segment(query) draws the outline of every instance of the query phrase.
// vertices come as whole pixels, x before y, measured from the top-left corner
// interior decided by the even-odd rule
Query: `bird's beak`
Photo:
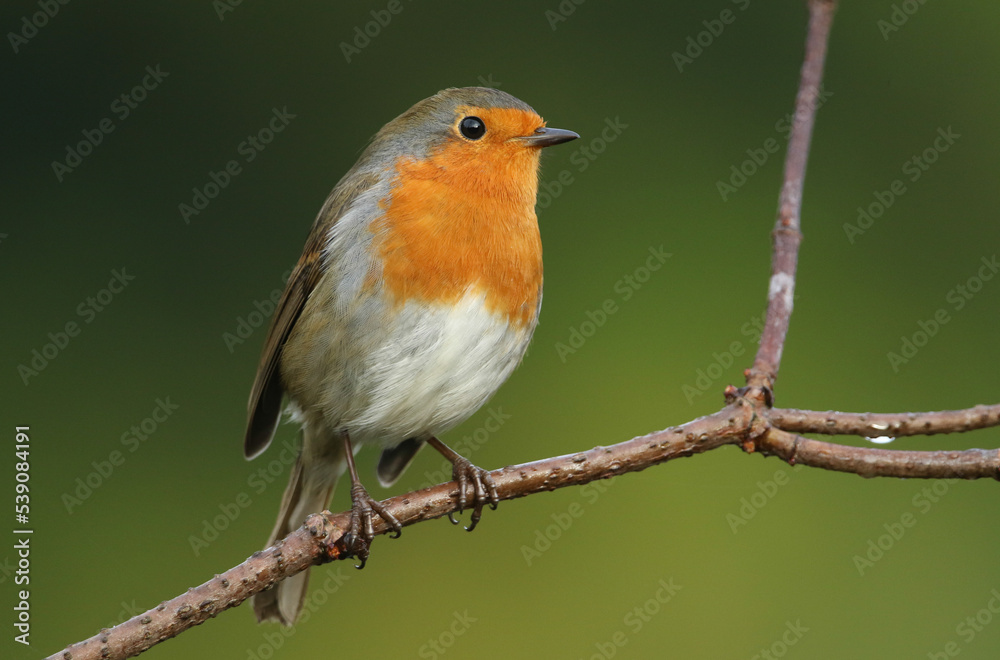
[[[542,127],[535,130],[534,134],[518,138],[525,142],[528,146],[539,147],[543,147],[556,145],[576,139],[580,137],[577,133],[569,130],[554,128]]]

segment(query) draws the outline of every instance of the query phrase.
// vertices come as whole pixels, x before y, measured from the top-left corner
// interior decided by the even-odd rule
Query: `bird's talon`
[[[470,532],[476,527],[482,515],[484,505],[489,504],[492,509],[496,510],[499,499],[494,481],[488,472],[476,466],[433,436],[426,441],[453,464],[452,479],[459,489],[454,496],[457,510],[460,514],[469,506],[472,510],[471,522],[465,529]],[[457,524],[453,512],[449,512],[448,517],[453,524]],[[471,484],[471,502],[466,490]]]
[[[349,531],[342,537],[342,543],[348,556],[352,556],[361,560],[360,564],[354,567],[359,570],[364,568],[369,554],[369,544],[354,531]]]
[[[483,483],[488,490],[491,509],[496,510],[499,499],[496,486],[490,474],[484,471],[482,474],[482,479]]]
[[[365,567],[370,551],[370,545],[375,536],[373,514],[378,514],[391,530],[391,538],[398,538],[401,534],[402,526],[396,518],[384,508],[381,504],[370,497],[359,481],[352,488],[351,494],[352,500],[352,509],[350,525],[347,532],[343,538],[343,544],[348,555],[359,559],[361,564],[354,566],[359,570]]]
[[[477,467],[466,459],[462,458],[454,463],[453,480],[458,483],[459,488],[458,497],[459,513],[462,513],[467,506],[471,506],[473,510],[469,525],[464,527],[466,531],[473,531],[481,518],[484,504],[488,503],[492,510],[496,510],[498,501],[495,485],[488,472]],[[470,480],[473,492],[471,502],[469,502],[466,493]],[[452,515],[448,516],[454,522]]]
[[[473,511],[472,515],[470,519],[470,524],[464,528],[468,533],[474,530],[478,524],[481,518],[482,514],[482,505],[481,501],[479,501]]]
[[[466,493],[468,482],[466,472],[461,472],[457,475],[452,475],[453,477],[457,476],[458,486],[458,493],[459,513],[461,514],[467,506],[467,500]]]

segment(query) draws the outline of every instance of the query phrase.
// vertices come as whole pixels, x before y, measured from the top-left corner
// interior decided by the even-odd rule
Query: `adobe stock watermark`
[[[743,527],[747,525],[779,492],[781,488],[789,484],[792,474],[802,469],[803,465],[795,465],[794,467],[777,470],[770,479],[763,481],[757,481],[755,491],[748,497],[742,497],[739,501],[739,507],[735,513],[727,513],[726,520],[734,536]]]
[[[254,300],[252,310],[243,315],[236,317],[233,332],[223,332],[222,340],[230,354],[234,353],[237,347],[245,343],[250,336],[272,316],[283,293],[284,287],[275,287],[263,300]],[[287,284],[293,269],[288,269],[282,276],[282,284]]]
[[[544,12],[544,16],[552,31],[556,31],[559,24],[568,20],[575,12],[580,5],[584,4],[585,0],[563,0],[553,9],[548,9]]]
[[[428,639],[426,643],[420,646],[417,653],[418,657],[429,660],[436,660],[444,655],[454,646],[458,639],[466,633],[478,619],[470,616],[467,609],[462,612],[454,611],[451,616],[448,624],[442,632],[434,637]]]
[[[134,599],[128,602],[124,601],[120,601],[121,609],[111,622],[103,627],[109,629],[126,621],[131,618],[148,610],[148,607],[139,607]]]
[[[943,649],[939,651],[931,651],[927,653],[927,659],[932,660],[948,660],[957,656],[961,653],[963,644],[967,645],[972,643],[987,627],[991,625],[1000,613],[1000,590],[993,588],[987,595],[989,599],[980,609],[964,618],[955,627],[955,635],[959,637],[961,641],[950,641],[944,644]]]
[[[20,28],[17,32],[9,31],[7,37],[14,53],[18,54],[21,48],[37,35],[39,31],[47,25],[50,19],[54,18],[59,12],[62,6],[68,4],[71,0],[38,0],[37,6],[40,10],[28,15],[21,16]]]
[[[15,575],[17,569],[16,562],[13,561],[9,555],[0,563],[0,584],[4,583]]]
[[[730,166],[728,179],[720,179],[716,181],[716,188],[724,202],[737,192],[758,172],[764,167],[781,148],[781,144],[777,138],[767,137],[760,146],[748,148],[745,152],[748,157],[741,162]],[[786,143],[789,139],[793,129],[802,120],[796,118],[795,113],[788,113],[774,123],[774,130]],[[818,111],[833,94],[821,84],[816,96],[808,106]]]
[[[746,349],[742,341],[737,340],[732,342],[721,354],[717,352],[712,353],[712,362],[704,369],[698,368],[695,373],[695,378],[693,386],[686,383],[681,386],[681,391],[689,405],[693,404],[695,400],[708,391],[722,377],[726,370],[733,366],[738,358],[746,354]]]
[[[899,3],[893,3],[891,6],[892,10],[889,15],[888,19],[879,19],[876,23],[877,28],[882,36],[884,41],[888,41],[891,34],[899,31],[918,10],[925,4],[927,0],[904,0]]]
[[[492,88],[496,89],[500,89],[503,85],[503,83],[494,79],[492,73],[489,73],[485,75],[479,75],[477,79],[480,85],[480,86]]]
[[[731,342],[722,353],[712,352],[712,361],[704,368],[696,368],[694,380],[690,383],[681,384],[681,391],[689,405],[709,391],[725,375],[725,370],[731,367],[736,363],[736,359],[747,353],[748,347],[742,339]],[[754,316],[740,326],[740,333],[751,342],[751,346],[759,344],[763,332],[766,315],[766,311]]]
[[[574,501],[567,506],[565,510],[551,513],[549,517],[554,522],[535,530],[530,543],[521,545],[520,551],[526,563],[530,567],[560,539],[586,511],[585,506],[578,501]],[[578,490],[579,497],[585,501],[587,505],[593,505],[616,481],[612,479],[602,480],[587,483]]]
[[[948,311],[949,307],[954,312],[960,312],[984,287],[986,282],[992,280],[1000,268],[996,254],[991,257],[982,257],[977,272],[965,281],[949,290],[945,297],[945,301],[949,305],[938,308],[927,320],[918,320],[916,324],[918,329],[910,335],[900,337],[900,347],[898,352],[890,351],[885,355],[894,373],[899,373],[901,367],[905,365],[917,355],[920,349],[926,346],[952,318]]]
[[[504,413],[501,406],[490,408],[487,412],[487,416],[483,423],[471,433],[463,436],[461,440],[449,446],[463,456],[468,459],[487,443],[498,433],[505,422],[511,418],[510,413]],[[417,489],[419,490],[453,480],[453,465],[445,460],[437,471],[424,471],[425,481]]]
[[[556,342],[554,347],[562,363],[566,363],[568,356],[577,353],[591,337],[608,322],[609,318],[618,312],[621,304],[630,300],[652,277],[653,273],[658,272],[673,253],[667,253],[662,246],[647,248],[648,255],[642,265],[637,266],[631,273],[624,274],[612,287],[616,296],[607,298],[594,309],[584,312],[585,319],[577,325],[570,327],[568,336],[565,342]]]
[[[672,52],[672,59],[679,72],[683,73],[684,67],[692,64],[699,57],[722,35],[726,27],[734,23],[738,14],[728,7],[721,10],[717,18],[702,21],[702,25],[705,29],[692,36],[688,36],[685,41],[686,45],[683,52],[677,51]],[[745,11],[750,5],[750,0],[731,0],[732,4],[736,5],[740,11]]]
[[[217,197],[235,178],[243,172],[243,166],[239,159],[229,159],[219,171],[210,170],[207,175],[209,180],[201,186],[192,187],[192,196],[190,204],[182,203],[178,204],[178,210],[185,224],[190,224],[191,218],[197,216],[207,208],[211,201]],[[249,135],[236,146],[237,155],[242,156],[242,163],[248,164],[254,161],[267,147],[297,116],[288,111],[287,106],[283,106],[280,110],[276,107],[272,108],[271,115],[266,124],[254,134]]]
[[[622,618],[621,627],[606,640],[597,641],[593,643],[594,652],[590,655],[586,656],[586,660],[609,660],[617,655],[619,651],[627,645],[631,637],[642,631],[673,599],[683,589],[683,585],[675,584],[674,577],[668,579],[662,578],[657,581],[655,589],[649,598],[627,611]],[[580,656],[580,660],[584,660],[584,656]]]
[[[899,517],[881,525],[884,532],[866,542],[864,550],[850,558],[862,577],[887,555],[896,545],[920,520],[924,516],[932,510],[959,480],[953,478],[945,480],[936,480],[932,483],[921,488],[911,499],[911,506],[915,511],[905,510]]]
[[[751,660],[774,660],[783,657],[788,654],[789,650],[799,642],[810,629],[802,625],[801,620],[797,619],[794,623],[790,621],[785,621],[785,629],[780,635],[778,639],[768,646],[761,649],[751,657]]]
[[[36,377],[69,346],[72,340],[80,336],[83,328],[77,321],[69,321],[54,332],[49,332],[46,337],[49,341],[38,348],[32,349],[30,359],[17,365],[17,372],[26,387],[31,379]],[[99,290],[93,295],[87,297],[76,306],[75,310],[78,317],[82,318],[84,324],[90,324],[136,277],[127,273],[126,267],[111,270],[111,276],[106,287]]]
[[[104,141],[105,137],[116,129],[117,125],[111,117],[105,117],[98,122],[95,128],[81,130],[84,139],[74,144],[67,144],[65,148],[65,158],[61,160],[52,160],[51,167],[54,174],[60,183],[82,163]],[[122,93],[111,102],[109,108],[119,122],[126,120],[148,96],[149,92],[155,90],[170,74],[161,70],[159,64],[154,66],[150,65],[145,68],[146,73],[136,85]]]
[[[217,539],[234,522],[238,519],[242,512],[253,504],[253,497],[246,489],[234,495],[231,501],[219,503],[217,507],[220,513],[215,515],[210,519],[203,519],[199,533],[189,535],[188,542],[196,558]],[[269,486],[277,481],[283,485],[289,467],[297,460],[299,450],[294,439],[286,439],[282,444],[281,451],[276,454],[272,451],[273,458],[266,464],[260,466],[247,477],[247,488],[256,495],[262,494]],[[299,521],[295,524],[300,524],[304,521]]]
[[[344,562],[336,562],[336,567],[329,565],[312,569],[314,573],[311,578],[312,584],[304,600],[300,614],[294,625],[288,627],[279,626],[270,630],[262,626],[261,643],[256,646],[247,648],[246,660],[270,660],[289,638],[293,637],[301,626],[305,625],[318,610],[329,601],[330,597],[336,594],[355,573],[351,571],[345,571]]]
[[[243,2],[243,0],[213,0],[212,7],[216,14],[220,22],[224,22],[226,15],[235,11]]]
[[[608,145],[616,141],[629,126],[621,121],[619,115],[614,118],[606,117],[600,134],[574,149],[569,156],[569,162],[573,165],[577,174],[582,173],[607,150]],[[552,179],[540,182],[537,194],[537,206],[543,209],[548,208],[554,200],[561,196],[566,189],[576,181],[573,170],[563,169]]]
[[[897,178],[890,183],[884,191],[873,191],[874,201],[865,207],[857,206],[858,217],[855,223],[844,223],[843,228],[848,241],[853,244],[858,236],[862,235],[903,195],[909,190],[902,178]],[[921,152],[904,161],[901,167],[902,173],[910,183],[915,183],[937,162],[941,154],[949,150],[961,136],[953,131],[952,126],[945,128],[938,128],[936,136],[930,145]]]
[[[173,403],[169,396],[155,399],[153,408],[150,414],[119,435],[119,440],[126,450],[113,449],[107,456],[91,462],[92,470],[83,476],[76,478],[73,490],[62,493],[61,500],[68,514],[71,515],[103,485],[109,480],[116,470],[126,462],[127,458],[147,442],[156,432],[179,408],[179,404]]]
[[[348,64],[377,38],[392,21],[394,16],[400,15],[405,7],[402,0],[389,0],[384,9],[370,10],[369,13],[372,19],[361,25],[356,25],[353,30],[351,43],[341,41],[339,47]]]

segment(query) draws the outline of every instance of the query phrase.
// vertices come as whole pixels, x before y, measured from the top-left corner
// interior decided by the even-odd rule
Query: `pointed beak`
[[[527,136],[520,137],[519,139],[525,142],[528,146],[539,147],[544,147],[556,145],[576,139],[580,137],[577,133],[569,130],[554,128],[542,127],[535,130],[534,134]]]

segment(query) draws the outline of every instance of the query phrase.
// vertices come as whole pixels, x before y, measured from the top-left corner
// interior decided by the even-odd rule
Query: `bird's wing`
[[[252,459],[264,451],[271,442],[280,417],[283,389],[280,372],[280,363],[282,350],[311,293],[324,272],[322,264],[324,246],[330,229],[347,211],[358,196],[378,181],[378,175],[357,173],[352,171],[335,187],[316,220],[305,245],[302,255],[293,270],[275,310],[258,367],[248,405],[248,420],[244,444],[244,453],[247,459]]]

